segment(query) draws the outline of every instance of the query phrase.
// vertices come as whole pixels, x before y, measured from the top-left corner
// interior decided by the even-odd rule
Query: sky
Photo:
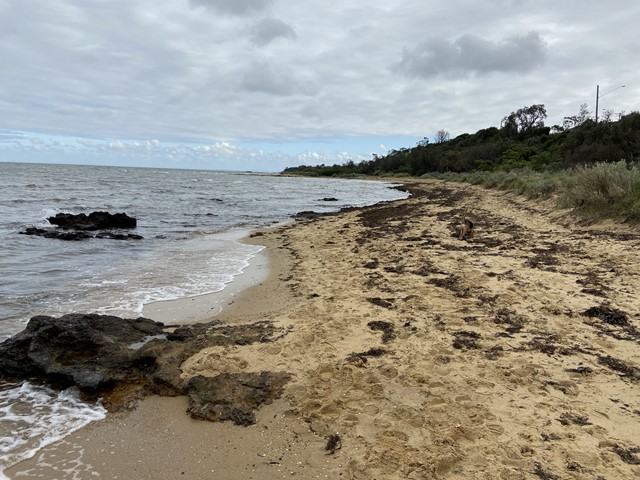
[[[451,137],[500,124],[501,119],[523,106],[545,104],[548,115],[546,125],[561,124],[564,117],[577,114],[584,102],[595,112],[596,86],[600,85],[599,110],[617,114],[640,110],[640,37],[637,33],[640,5],[636,0],[495,0],[487,3],[468,0],[347,0],[338,3],[321,0],[0,0],[0,162],[38,162],[261,171],[279,171],[288,166],[359,162],[395,149],[413,146],[425,137],[433,139],[439,130],[446,130]]]

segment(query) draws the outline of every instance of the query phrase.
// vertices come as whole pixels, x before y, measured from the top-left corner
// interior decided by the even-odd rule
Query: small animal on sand
[[[465,217],[462,223],[459,228],[460,230],[459,238],[460,240],[464,240],[466,238],[473,238],[474,234],[474,223]]]

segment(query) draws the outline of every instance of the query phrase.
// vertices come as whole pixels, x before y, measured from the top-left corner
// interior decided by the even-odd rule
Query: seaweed
[[[568,412],[563,412],[558,419],[561,424],[565,426],[572,425],[577,425],[582,426],[591,425],[588,416],[584,415],[579,415]]]
[[[578,463],[573,461],[569,461],[567,464],[567,467],[566,467],[568,471],[577,472],[581,472],[583,471],[583,467]]]
[[[640,458],[636,454],[640,452],[640,448],[636,447],[630,448],[625,448],[617,444],[613,448],[614,451],[625,463],[633,465],[640,465]]]
[[[454,333],[453,347],[459,349],[478,349],[479,347],[478,340],[482,337],[479,333],[471,331],[466,331],[458,331]]]
[[[610,356],[598,356],[598,363],[607,367],[612,370],[616,371],[623,376],[629,377],[631,379],[636,381],[640,381],[640,369],[631,366],[620,360]]]
[[[628,315],[624,312],[620,310],[612,308],[603,304],[588,309],[581,314],[591,318],[595,317],[610,325],[621,326],[629,326]]]
[[[390,352],[385,349],[376,347],[373,347],[366,351],[357,353],[355,352],[348,355],[346,359],[349,362],[366,364],[368,360],[368,357],[380,357]]]
[[[391,298],[389,299],[383,299],[379,297],[373,297],[371,298],[367,298],[368,301],[373,304],[381,307],[390,309],[394,307],[394,304],[392,303],[395,299]]]
[[[485,357],[490,360],[495,360],[503,355],[504,349],[503,347],[499,345],[495,345],[485,352]]]
[[[505,308],[501,308],[496,314],[494,319],[494,323],[500,325],[507,325],[505,331],[510,334],[517,333],[521,331],[527,322],[526,316],[519,315],[516,311]]]
[[[581,366],[577,366],[579,367],[566,369],[565,371],[573,373],[577,373],[583,375],[588,375],[593,373],[593,369],[589,367]]]
[[[449,275],[444,278],[435,278],[428,280],[428,283],[432,284],[440,288],[443,288],[451,291],[457,296],[462,298],[466,298],[470,296],[469,288],[461,286],[461,278],[454,275]]]
[[[602,304],[601,305],[589,308],[581,314],[591,318],[596,318],[603,323],[594,322],[589,324],[600,331],[617,339],[629,341],[636,341],[640,340],[640,332],[630,321],[627,313],[617,309],[612,308],[606,305]],[[611,326],[615,328],[607,327]]]
[[[558,345],[559,340],[557,336],[552,334],[547,334],[545,335],[538,335],[528,342],[527,346],[532,350],[536,350],[546,354],[546,355],[551,356],[555,355],[556,353],[562,355],[571,355],[580,348],[576,346],[569,347],[567,346]]]
[[[336,450],[340,450],[342,447],[342,442],[341,438],[339,434],[332,434],[327,438],[327,442],[325,446],[325,450],[328,451],[328,454],[335,454]]]
[[[382,343],[388,343],[392,340],[396,338],[396,334],[395,333],[393,324],[389,322],[383,321],[371,321],[367,324],[369,328],[375,331],[383,331],[382,339]]]
[[[534,462],[534,474],[538,476],[540,479],[545,480],[561,480],[559,479],[561,478],[554,474],[543,468],[543,466],[538,462]]]

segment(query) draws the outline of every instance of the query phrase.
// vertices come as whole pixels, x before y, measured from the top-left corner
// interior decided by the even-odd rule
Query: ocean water
[[[386,183],[360,180],[298,178],[256,174],[207,171],[36,164],[0,163],[0,342],[21,331],[32,316],[41,314],[57,316],[70,312],[105,313],[132,318],[140,316],[143,306],[149,302],[181,298],[223,291],[241,276],[263,247],[242,244],[240,240],[252,229],[289,221],[295,213],[308,210],[327,212],[350,206],[360,206],[407,197]],[[27,383],[19,385],[0,385],[0,468],[32,455],[41,447],[104,415],[101,405],[83,405],[71,391],[60,394]],[[19,234],[27,227],[51,227],[46,218],[62,212],[87,214],[93,211],[123,212],[139,220],[135,233],[144,236],[143,240],[92,239],[80,241],[67,241]],[[337,198],[330,202],[324,198]]]

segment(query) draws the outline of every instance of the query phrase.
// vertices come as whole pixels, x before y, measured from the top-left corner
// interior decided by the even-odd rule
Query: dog
[[[464,240],[467,238],[473,238],[474,234],[474,223],[466,218],[464,218],[462,223],[459,228],[460,233],[459,234],[459,239]]]

